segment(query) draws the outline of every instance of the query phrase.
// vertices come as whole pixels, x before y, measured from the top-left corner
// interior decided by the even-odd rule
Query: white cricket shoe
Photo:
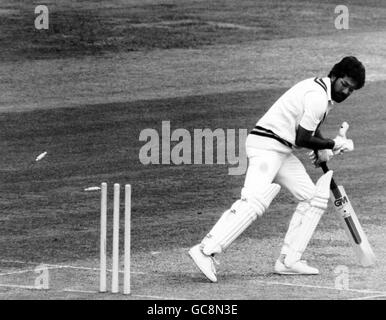
[[[287,267],[279,258],[276,262],[274,267],[275,273],[285,275],[315,275],[319,274],[319,270],[316,268],[309,266],[305,260],[300,260],[295,263],[290,267]]]
[[[200,243],[190,249],[188,253],[189,253],[189,255],[193,260],[196,265],[204,274],[211,282],[217,282],[216,271],[214,264],[214,258],[210,256],[205,255],[202,251],[200,247]]]

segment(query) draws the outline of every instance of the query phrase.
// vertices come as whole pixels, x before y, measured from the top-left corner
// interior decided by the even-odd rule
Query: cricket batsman
[[[261,217],[282,187],[286,187],[299,202],[289,224],[280,255],[275,264],[274,271],[279,274],[311,275],[320,273],[318,269],[310,266],[301,258],[321,218],[327,207],[330,194],[329,188],[333,172],[329,170],[314,184],[300,160],[293,154],[294,149],[305,148],[312,150],[310,157],[316,167],[322,162],[327,162],[335,155],[355,150],[353,141],[338,134],[334,139],[324,138],[320,131],[320,126],[336,103],[342,102],[356,90],[363,88],[365,81],[365,67],[356,57],[347,56],[334,65],[327,77],[315,77],[301,81],[284,93],[261,118],[246,139],[246,150],[249,163],[241,196],[221,217],[201,242],[190,249],[189,254],[197,266],[210,281],[217,282],[214,255],[224,252],[229,246],[257,217]]]

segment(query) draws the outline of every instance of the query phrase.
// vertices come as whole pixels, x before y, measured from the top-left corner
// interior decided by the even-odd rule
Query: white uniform
[[[249,134],[246,141],[246,150],[250,163],[247,173],[244,187],[252,192],[274,181],[286,188],[299,200],[306,200],[312,197],[314,189],[314,185],[302,164],[292,152],[296,147],[295,142],[297,129],[300,124],[304,129],[315,132],[322,122],[332,107],[330,78],[310,78],[298,83],[283,94],[257,123],[256,126],[269,130],[285,141],[281,142],[272,138],[253,134]],[[254,128],[251,133],[258,133],[262,134],[266,132]],[[283,142],[289,142],[293,147],[286,146]]]
[[[331,83],[329,77],[321,79],[315,78],[308,79],[300,82],[291,88],[281,96],[257,123],[257,125],[273,131],[279,136],[295,146],[296,131],[299,124],[305,129],[311,131],[315,131],[319,124],[324,120],[325,114],[329,112],[329,108],[331,100]]]
[[[329,195],[329,180],[331,180],[332,171],[321,178],[316,185],[312,182],[303,165],[293,153],[295,147],[296,135],[299,124],[306,130],[315,132],[326,116],[332,105],[331,94],[331,82],[329,77],[308,79],[298,83],[281,96],[258,122],[246,139],[246,148],[249,164],[240,200],[236,201],[220,218],[200,244],[202,255],[192,254],[198,262],[200,257],[205,262],[205,258],[224,251],[257,217],[263,214],[279,191],[281,186],[286,188],[300,201],[292,218],[286,235],[281,253],[286,256],[285,264],[289,267],[299,265],[300,259],[316,227],[321,216],[327,207]],[[215,275],[209,271],[211,281],[215,281]],[[205,269],[201,264],[201,270]]]

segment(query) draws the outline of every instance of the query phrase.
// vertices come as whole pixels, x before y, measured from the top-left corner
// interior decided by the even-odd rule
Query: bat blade
[[[373,251],[363,230],[355,212],[347,195],[343,186],[337,186],[339,192],[336,190],[331,190],[332,195],[334,198],[334,207],[343,225],[345,231],[349,239],[360,264],[365,267],[371,266],[375,264],[375,256]]]

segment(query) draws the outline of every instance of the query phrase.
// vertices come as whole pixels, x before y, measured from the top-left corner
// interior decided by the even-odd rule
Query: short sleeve
[[[305,94],[304,101],[305,108],[304,109],[304,113],[300,121],[299,125],[305,129],[311,131],[315,131],[320,123],[323,119],[324,115],[327,110],[327,106],[326,97],[324,93],[316,91],[310,91]]]

